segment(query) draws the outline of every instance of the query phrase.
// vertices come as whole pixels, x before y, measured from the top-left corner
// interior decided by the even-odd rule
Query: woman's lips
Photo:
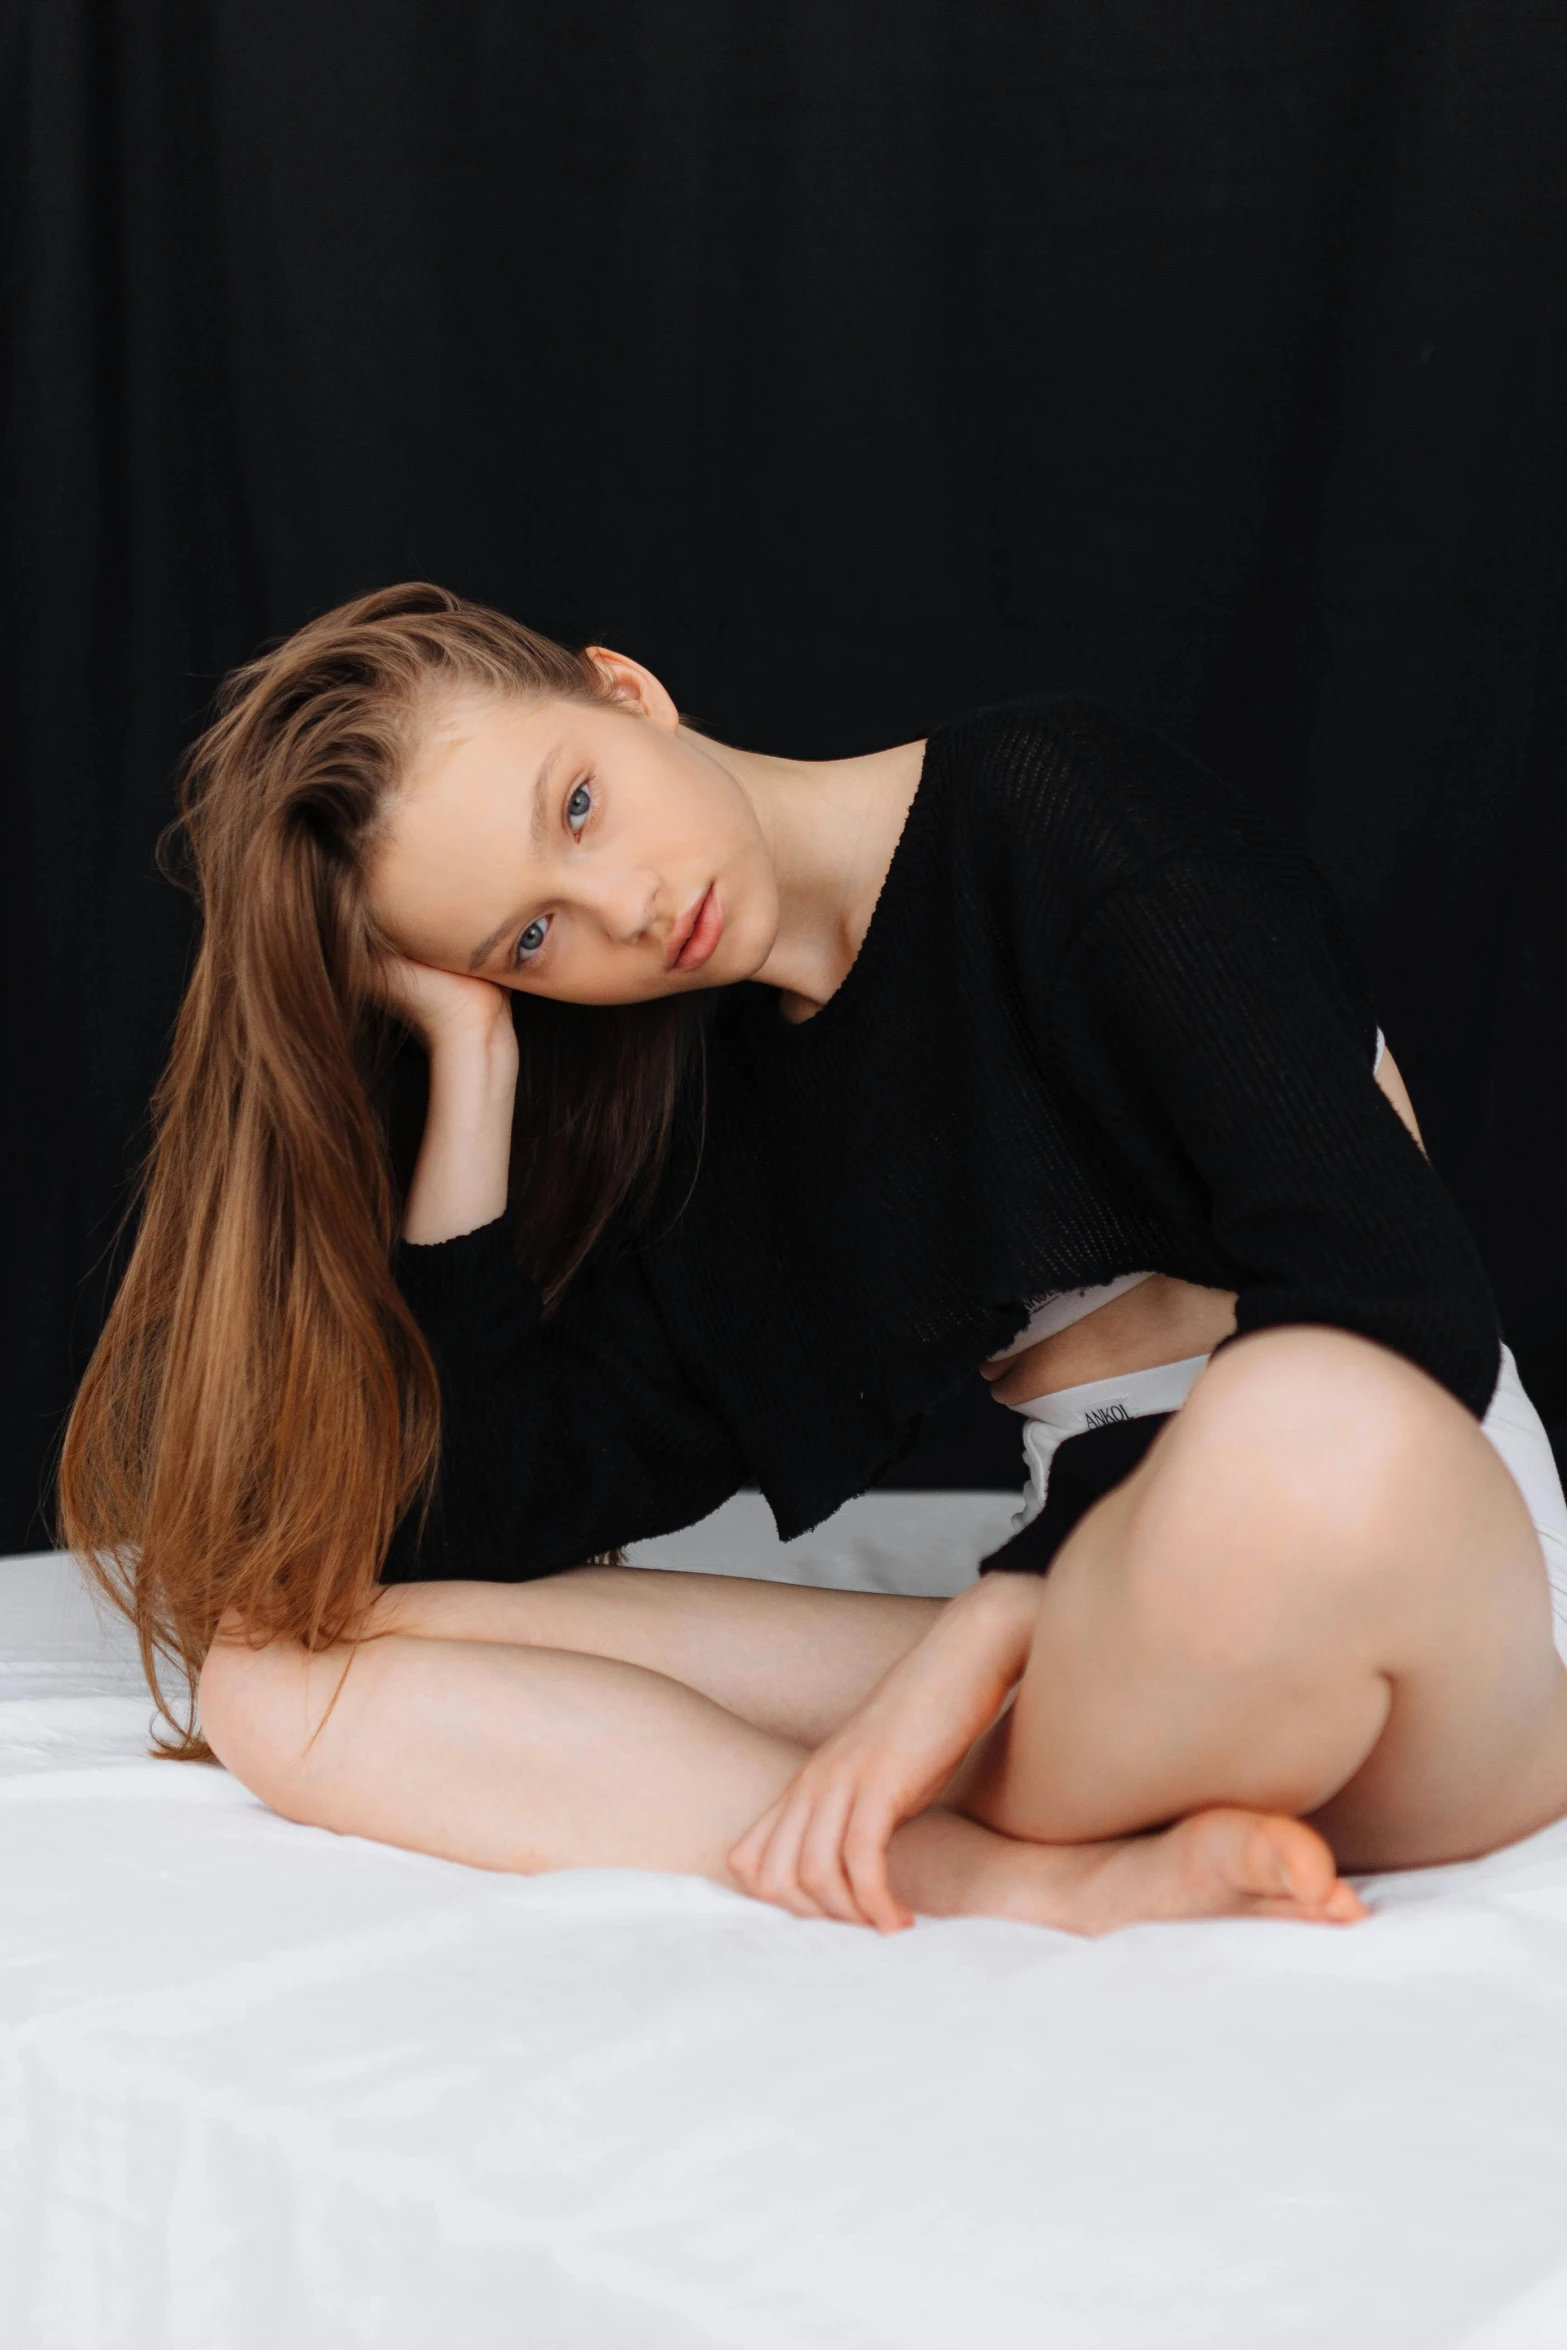
[[[681,970],[692,970],[704,965],[716,947],[724,928],[724,917],[714,884],[710,884],[697,906],[694,918],[682,944],[670,967]]]

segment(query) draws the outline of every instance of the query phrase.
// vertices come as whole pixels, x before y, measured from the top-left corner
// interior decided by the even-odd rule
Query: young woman
[[[1427,1160],[1330,897],[1306,861],[1221,782],[1149,733],[1064,696],[1007,702],[875,755],[811,763],[731,749],[689,727],[649,670],[600,646],[577,655],[435,588],[412,585],[334,611],[231,680],[184,787],[205,931],[164,1081],[136,1248],[67,1433],[62,1528],[139,1624],[150,1678],[170,1660],[200,1687],[172,1751],[216,1756],[291,1817],[508,1871],[616,1864],[700,1872],[797,1912],[899,1928],[916,1912],[1010,1914],[1090,1933],[1139,1918],[1235,1912],[1347,1923],[1363,1911],[1341,1874],[1478,1855],[1567,1813],[1567,1675],[1554,1647],[1547,1548],[1567,1567],[1567,1509],[1466,1232]],[[1023,1421],[1030,1484],[1012,1536],[947,1604],[625,1568],[622,1546],[696,1520],[752,1478],[791,1537],[876,1480],[934,1402],[979,1365]],[[399,1024],[423,1042],[429,1083],[411,1181],[395,1176],[381,1063]]]

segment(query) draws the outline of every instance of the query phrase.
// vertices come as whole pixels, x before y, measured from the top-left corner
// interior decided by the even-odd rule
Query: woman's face
[[[372,913],[395,949],[413,960],[526,992],[587,1004],[625,1003],[745,980],[764,963],[776,936],[779,906],[774,871],[751,801],[727,770],[680,723],[673,704],[657,679],[613,655],[616,672],[640,698],[623,706],[474,697],[453,704],[432,729],[392,806],[367,874]]]

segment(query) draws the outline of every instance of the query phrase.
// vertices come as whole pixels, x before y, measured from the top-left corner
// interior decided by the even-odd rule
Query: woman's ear
[[[585,654],[614,686],[616,700],[672,731],[677,731],[680,721],[674,701],[660,680],[649,670],[629,657],[602,646],[590,645],[584,648]]]

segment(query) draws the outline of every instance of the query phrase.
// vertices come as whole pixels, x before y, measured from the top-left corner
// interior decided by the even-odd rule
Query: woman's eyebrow
[[[474,951],[470,957],[467,968],[471,974],[480,970],[518,918],[512,916],[505,919]]]
[[[545,794],[560,751],[558,742],[546,755],[535,777],[531,821],[531,835],[535,853],[544,854],[547,825]],[[505,919],[482,941],[469,958],[468,970],[475,973],[486,963],[497,946],[519,918],[515,914]]]
[[[536,852],[543,855],[546,845],[547,820],[544,795],[562,747],[557,743],[547,753],[535,778],[531,824],[532,840]]]

